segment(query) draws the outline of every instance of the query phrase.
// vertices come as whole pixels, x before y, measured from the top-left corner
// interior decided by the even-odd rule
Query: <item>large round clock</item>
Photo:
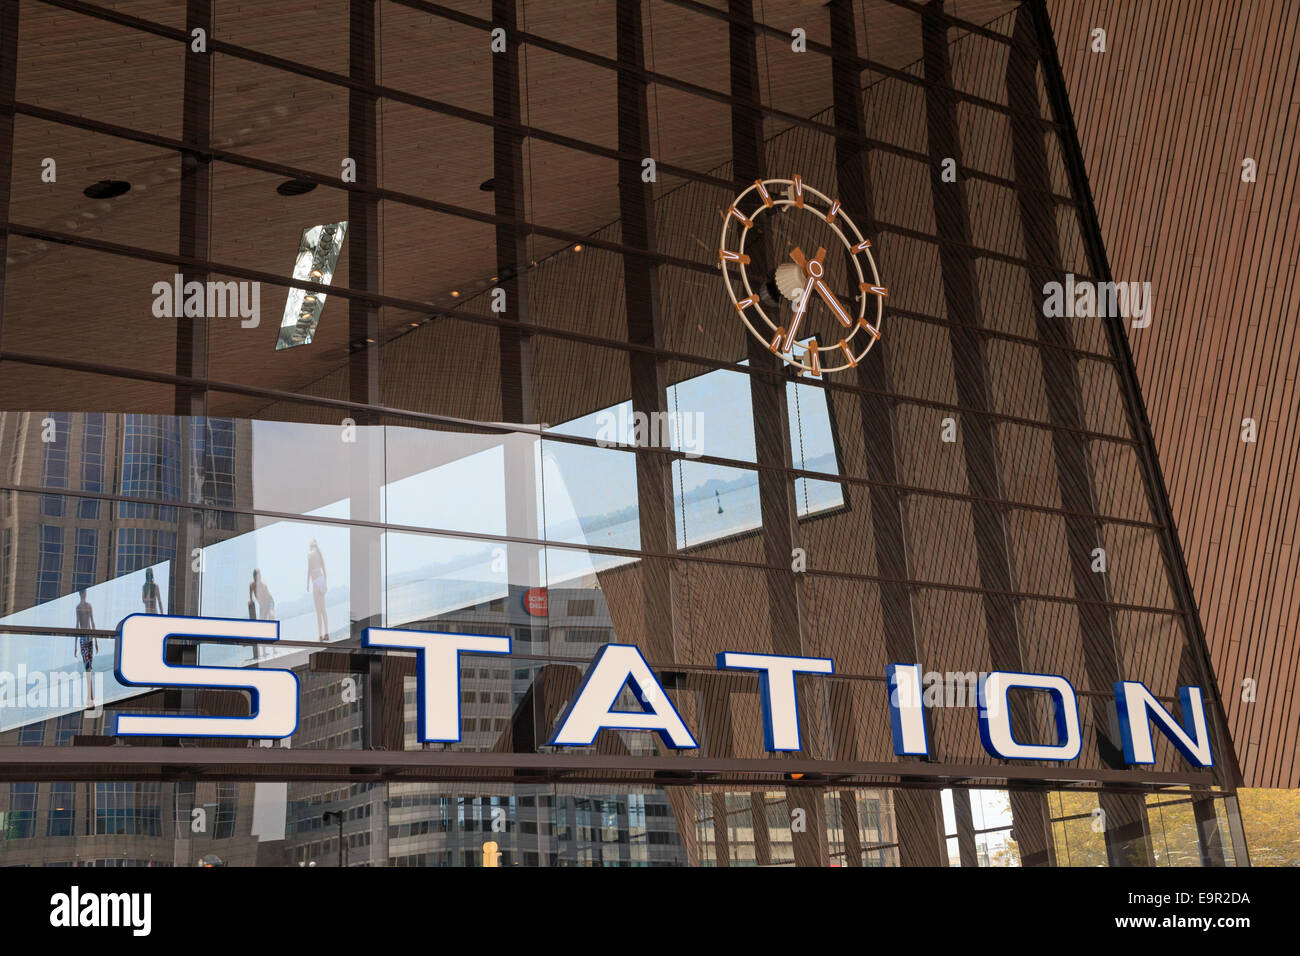
[[[882,287],[870,244],[837,201],[805,184],[797,173],[790,179],[759,179],[735,197],[724,217],[718,257],[727,293],[749,331],[786,362],[816,376],[856,366],[879,339],[886,288]],[[848,277],[856,282],[856,292],[846,303],[831,290],[826,245],[819,245],[810,257],[797,245],[780,254],[790,260],[779,264],[773,276],[750,276],[751,257],[746,252],[746,238],[761,217],[775,213],[809,215],[819,221],[816,227],[827,234],[826,241],[847,251]],[[821,344],[811,330],[810,314],[814,308],[828,312],[840,335],[838,342]],[[764,289],[776,291],[777,295],[761,295]]]

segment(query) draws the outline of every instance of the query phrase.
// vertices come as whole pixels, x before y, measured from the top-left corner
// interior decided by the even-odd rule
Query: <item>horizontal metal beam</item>
[[[717,273],[714,264],[676,257],[598,237],[590,233],[577,233],[397,191],[362,182],[343,183],[339,177],[279,163],[216,147],[203,150],[204,158],[313,183],[323,187],[368,195],[376,199],[493,225],[513,225],[524,234],[534,234],[570,243],[580,243],[614,252],[640,256],[662,264],[708,273]],[[195,150],[182,141],[20,101],[13,104],[13,113],[190,155]],[[931,244],[939,242],[933,235],[878,218],[873,224],[877,232],[893,234]],[[966,248],[976,256],[1023,268],[1039,264],[992,249],[972,245]],[[732,191],[738,184],[695,173],[692,179]],[[913,153],[907,158],[929,165],[927,154]],[[1102,361],[1110,361],[1110,357],[1087,352]],[[1075,273],[1078,279],[1091,279],[1083,273]],[[1017,188],[1008,181],[999,185]],[[635,162],[639,170],[641,157]]]
[[[229,506],[197,505],[180,502],[172,505],[161,499],[128,498],[104,493],[77,493],[67,496],[143,503],[202,511],[212,511],[334,526],[366,527],[398,533],[527,545],[542,548],[576,551],[636,559],[648,558],[790,573],[786,565],[775,566],[756,561],[706,556],[697,551],[652,552],[527,537],[384,523],[354,519],[337,519],[262,509],[240,510]],[[870,583],[901,584],[917,588],[983,595],[998,595],[1010,598],[1071,605],[1094,604],[1113,609],[1179,617],[1192,612],[1155,606],[1099,601],[1067,595],[1009,590],[991,590],[979,586],[906,578],[897,578],[860,572],[808,567],[803,573],[810,576]],[[0,483],[0,491],[15,491],[28,494],[51,494],[47,489]],[[812,473],[823,480],[844,481],[842,478],[827,478],[821,473]]]
[[[805,39],[806,51],[849,62],[859,70],[875,72],[885,77],[917,86],[943,89],[951,93],[959,100],[990,111],[1035,123],[1044,129],[1055,129],[1056,123],[1040,115],[1019,113],[1007,106],[969,92],[944,85],[915,73],[874,60],[844,53],[811,39]],[[788,44],[791,35],[788,28],[779,28],[753,18],[735,14],[730,11],[710,6],[700,0],[663,0],[668,3],[703,15],[748,27],[759,33],[779,38]],[[1011,38],[1002,36],[977,24],[949,17],[952,23],[972,32],[996,37],[1009,44],[1013,43]],[[901,4],[919,14],[924,8],[917,4]]]
[[[639,164],[643,157],[631,156],[601,145],[520,123],[508,122],[487,114],[379,84],[361,82],[354,78],[213,38],[208,41],[209,53],[219,53],[403,104],[485,126],[509,129],[517,134],[591,154]],[[861,136],[846,137],[843,130],[787,111],[666,76],[655,75],[651,81],[671,84],[697,96],[753,108],[766,116],[836,138],[848,138],[861,147],[877,149],[919,161],[928,161],[927,155],[889,142]],[[186,31],[79,0],[37,0],[42,3],[187,44],[192,40]],[[714,176],[670,164],[659,163],[659,171],[684,179],[730,186],[735,184]],[[956,89],[950,92],[959,99],[994,112],[1010,115],[1009,107]],[[918,77],[898,69],[863,60],[861,66],[912,83],[925,83]],[[582,59],[612,70],[627,71],[629,66],[584,52]],[[576,56],[577,49],[528,34],[534,46],[543,43],[563,55]],[[962,169],[967,176],[1008,185],[1009,181],[980,170]],[[1041,116],[1016,117],[1037,123],[1046,129],[1054,128],[1053,122]],[[1051,194],[1052,200],[1072,207],[1075,203],[1073,197]],[[489,30],[493,25],[481,20],[477,25]],[[442,13],[425,8],[439,16],[452,12],[444,7]],[[809,43],[809,50],[820,45]]]
[[[664,359],[720,368],[766,380],[773,374],[757,368],[631,342],[580,333],[534,323],[515,322],[492,315],[482,315],[389,295],[295,279],[274,273],[99,240],[11,221],[0,226],[12,235],[126,257],[235,277],[275,286],[298,289],[420,314],[452,319],[495,328],[516,328],[527,333],[587,344],[623,352],[649,354]],[[902,403],[981,416],[989,419],[1052,431],[1066,431],[1091,439],[1134,445],[1134,438],[996,412],[986,408],[941,402],[914,396],[868,389],[861,385],[806,379],[801,385],[849,394],[877,394]],[[59,359],[58,368],[108,369],[104,374],[172,381],[176,384],[204,383],[207,388],[248,392],[250,387],[201,379]],[[43,356],[6,351],[0,359],[42,365]],[[326,404],[329,400],[281,391],[276,395],[311,404]],[[490,423],[493,431],[527,431],[531,426]],[[459,418],[455,423],[483,427],[487,424]],[[980,331],[982,338],[999,338]],[[406,414],[398,409],[392,409],[391,414]],[[1040,342],[1031,347],[1047,348]],[[375,411],[380,406],[364,406]],[[393,336],[384,345],[396,340]]]
[[[657,786],[718,784],[723,777],[788,785],[825,786],[832,775],[840,786],[848,778],[861,778],[861,785],[879,784],[902,777],[937,782],[997,781],[1070,785],[1085,783],[1143,788],[1173,786],[1214,786],[1211,774],[1154,772],[1143,768],[1123,770],[1000,764],[956,764],[693,757],[635,757],[615,754],[527,753],[286,749],[282,748],[168,747],[119,745],[111,747],[0,747],[0,781],[198,779],[281,781],[299,779],[365,780],[410,778],[425,773],[436,783],[444,771],[481,783],[493,783],[501,772],[536,782],[549,774],[607,773],[620,784]],[[586,777],[573,777],[567,783],[590,783]],[[789,774],[803,774],[801,781],[787,780]]]
[[[428,424],[467,428],[475,434],[522,434],[556,442],[685,459],[686,453],[669,448],[600,443],[593,439],[550,431],[548,426],[502,425],[379,406],[370,406],[343,400],[314,397],[208,379],[197,379],[170,374],[0,350],[0,361],[176,385],[201,384],[211,390],[299,404],[369,412]],[[688,459],[701,464],[716,464],[748,471],[776,470],[792,478],[802,477],[844,484],[890,488],[901,493],[954,501],[992,501],[1000,506],[1023,512],[1070,516],[1075,513],[1056,507],[1002,498],[995,499],[863,477],[701,455]],[[141,499],[112,493],[50,488],[3,483],[0,489],[33,494],[51,494],[125,502],[139,502],[194,508],[195,504],[177,499]],[[1115,515],[1088,513],[1086,517],[1112,524],[1158,530],[1161,525]],[[207,503],[198,509],[255,515],[263,512]],[[935,407],[934,403],[918,402],[890,393],[878,393],[896,403]],[[556,541],[557,547],[602,551],[601,546],[586,546]],[[1125,445],[1129,442],[1094,433],[1091,439]],[[1013,420],[1009,423],[1047,429],[1047,424]],[[346,524],[352,519],[307,519]],[[940,409],[967,413],[963,408],[938,405]],[[455,532],[453,536],[475,536],[471,533]],[[440,533],[435,529],[420,528],[428,533]],[[376,527],[395,527],[375,523]],[[734,370],[744,373],[744,366]],[[621,553],[617,548],[607,553]]]

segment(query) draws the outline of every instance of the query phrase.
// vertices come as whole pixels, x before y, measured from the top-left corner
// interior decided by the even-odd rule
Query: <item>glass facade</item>
[[[1239,856],[1234,769],[1119,318],[1046,317],[1043,283],[1104,274],[1093,216],[1042,10],[1001,0],[955,4],[838,0],[827,4],[620,0],[295,3],[77,4],[0,0],[13,122],[0,143],[7,169],[0,384],[0,865],[1019,865],[1232,864]],[[300,725],[285,741],[115,739],[106,733],[117,713],[248,714],[243,692],[124,686],[114,677],[116,626],[133,612],[279,621],[279,644],[175,642],[173,662],[295,671]],[[984,750],[971,687],[995,670],[1063,674],[1079,693],[1083,748],[1074,761],[1009,765]],[[592,748],[551,746],[552,733],[602,645],[636,645],[700,745],[673,752],[648,732],[604,730]],[[361,647],[367,626],[510,636],[513,654],[461,656],[461,740],[419,742],[414,655]],[[1217,766],[1197,769],[1160,737],[1153,766],[1125,765],[1113,704],[1115,680],[1141,680],[1173,711],[1181,685],[1205,687]],[[834,676],[799,679],[801,751],[766,750],[758,676],[714,666],[722,651],[835,658]],[[934,678],[926,761],[894,754],[885,668],[912,662]],[[740,211],[755,298],[789,335],[784,348],[751,335],[726,292],[722,225]],[[809,258],[824,270],[825,301],[884,307],[878,342],[854,355],[834,310],[798,297]],[[842,215],[862,229],[884,286],[857,283],[850,244],[832,247]],[[756,181],[788,183],[767,221],[734,199]],[[1053,713],[1030,698],[1013,706],[1025,739],[1048,740]],[[837,201],[826,215],[804,215],[802,183]],[[821,354],[848,367],[814,374],[782,359]]]

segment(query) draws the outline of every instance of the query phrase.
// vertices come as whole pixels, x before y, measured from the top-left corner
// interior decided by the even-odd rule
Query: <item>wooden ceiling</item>
[[[153,284],[174,274],[173,266],[11,234],[8,251],[3,349],[83,362],[174,372],[177,320],[152,316]],[[10,220],[25,226],[172,255],[179,249],[181,157],[176,150],[19,114],[15,125]],[[173,140],[182,139],[186,45],[179,39],[33,0],[21,4],[17,101]],[[345,86],[273,68],[229,52],[213,52],[213,148],[337,178],[347,150],[349,92]],[[385,188],[492,214],[494,195],[479,188],[492,174],[493,127],[389,99],[380,105],[378,183]],[[347,218],[347,191],[323,186],[296,198],[276,194],[284,176],[218,161],[212,166],[210,260],[234,267],[287,276],[304,226]],[[492,65],[487,32],[477,27],[387,0],[378,4],[379,84],[488,117],[492,111]],[[380,207],[382,293],[433,307],[466,303],[449,293],[486,288],[496,270],[495,235],[489,224],[386,201]],[[287,289],[263,284],[260,327],[244,330],[233,320],[213,320],[209,334],[211,379],[313,394],[335,394],[348,351],[345,300],[328,301],[314,344],[277,353],[274,346]],[[337,0],[260,3],[215,1],[215,40],[345,77],[349,71],[348,5]],[[530,43],[522,48],[523,120],[532,127],[617,149],[616,72]],[[524,144],[527,219],[582,236],[618,219],[617,162],[531,137]],[[830,60],[821,52],[793,53],[785,35],[798,25],[814,43],[830,43],[826,10],[810,0],[762,0],[758,16],[782,34],[760,37],[760,85],[766,103],[793,116],[810,117],[831,105]],[[724,0],[701,4],[649,0],[643,5],[645,67],[725,95],[730,85],[728,22],[698,8],[726,8]],[[657,161],[709,173],[731,159],[730,109],[727,103],[657,83],[650,90],[651,141]],[[152,383],[98,378],[6,363],[0,378],[2,407],[171,411],[171,388]],[[519,3],[520,29],[604,57],[616,56],[615,4],[610,0]],[[920,57],[918,16],[901,5],[875,0],[863,5],[859,29],[860,53],[895,68]],[[183,5],[163,0],[131,0],[102,7],[183,31]],[[1015,6],[1003,0],[950,4],[953,13],[983,24]],[[218,394],[211,399],[213,413],[255,416],[265,400]],[[132,191],[114,200],[88,199],[83,188],[102,179],[126,179]],[[392,307],[382,311],[384,340],[408,329],[416,314]],[[568,245],[563,239],[529,238],[529,257],[537,261]],[[491,0],[461,0],[446,6],[489,21]],[[41,181],[42,159],[57,163],[57,182]],[[790,125],[780,117],[767,118],[768,136]],[[346,282],[349,256],[345,247],[335,285]],[[655,189],[672,189],[682,181],[664,174]]]
[[[1300,76],[1300,7],[1277,0],[1248,5],[1221,0],[1191,6],[1173,1],[1116,4],[1087,0],[1050,0],[1049,9],[1114,278],[1151,282],[1155,307],[1152,324],[1129,335],[1196,598],[1243,774],[1248,786],[1300,787],[1300,562],[1296,558],[1300,403],[1296,371],[1300,364],[1294,277],[1300,220],[1297,80]],[[1087,37],[1096,25],[1108,30],[1108,52],[1091,53]],[[1240,172],[1246,156],[1258,163],[1257,182],[1243,183]],[[1242,442],[1242,421],[1257,422],[1256,442]]]

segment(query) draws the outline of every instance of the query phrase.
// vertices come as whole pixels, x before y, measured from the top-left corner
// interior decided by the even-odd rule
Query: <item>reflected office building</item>
[[[1044,286],[1109,278],[1044,7],[1010,2],[595,0],[351,0],[334,4],[141,1],[130,5],[0,0],[0,293],[0,866],[762,866],[1245,865],[1235,791],[1239,780],[1119,315],[1045,309]],[[125,685],[114,675],[118,625],[132,613],[278,621],[280,641],[170,640],[170,664],[291,669],[299,681],[298,729],[283,739],[117,737],[117,714],[248,716],[245,691]],[[1078,692],[1081,750],[1072,760],[1002,760],[984,749],[975,685],[993,671],[1063,675]],[[550,743],[602,647],[637,647],[698,745],[674,750],[649,731],[604,729],[586,748]],[[510,637],[512,653],[460,655],[460,740],[421,742],[415,654],[362,645],[366,627]],[[1214,766],[1197,766],[1157,731],[1153,764],[1126,762],[1114,682],[1141,681],[1176,718],[1181,686],[1203,687]],[[721,652],[834,658],[835,673],[798,678],[799,750],[768,749],[759,675],[716,666]],[[896,754],[886,670],[914,663],[927,675],[926,756]],[[1055,710],[1028,692],[1010,708],[1019,741],[1056,744]],[[641,711],[646,701],[625,686],[614,709]]]

